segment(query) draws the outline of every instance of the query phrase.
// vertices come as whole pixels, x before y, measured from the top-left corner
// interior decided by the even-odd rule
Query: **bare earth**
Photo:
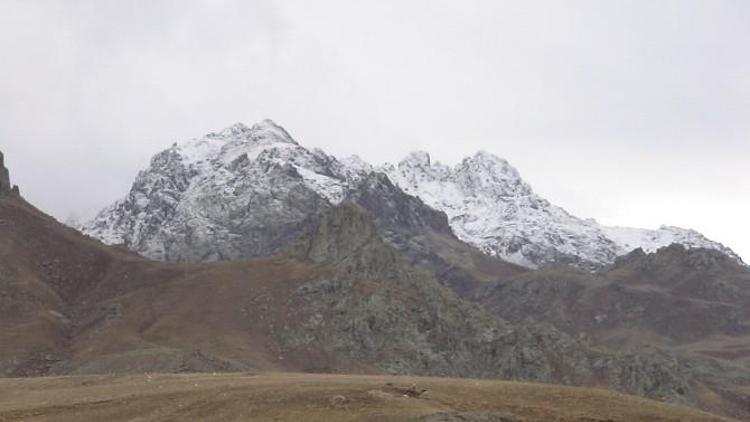
[[[602,390],[537,384],[459,379],[412,377],[275,373],[271,374],[172,374],[104,375],[0,379],[0,421],[108,421],[363,421],[579,421],[730,421],[700,411]]]

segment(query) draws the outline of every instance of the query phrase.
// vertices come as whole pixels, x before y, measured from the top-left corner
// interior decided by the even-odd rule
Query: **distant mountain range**
[[[602,226],[593,220],[576,217],[536,194],[507,161],[485,152],[480,152],[451,167],[432,161],[427,152],[413,152],[397,164],[371,165],[356,157],[338,159],[318,149],[310,150],[300,145],[280,126],[268,119],[249,127],[238,123],[221,131],[174,145],[153,157],[149,166],[138,175],[129,193],[122,199],[101,211],[95,219],[82,227],[83,232],[110,244],[121,244],[149,258],[171,261],[207,261],[244,259],[276,251],[290,239],[298,235],[305,219],[327,208],[359,196],[363,181],[371,179],[373,174],[384,174],[397,189],[420,200],[429,207],[446,215],[448,224],[457,238],[492,256],[529,268],[568,264],[591,270],[598,270],[612,265],[616,258],[639,248],[647,252],[675,243],[691,248],[715,249],[740,262],[740,257],[727,247],[692,230],[669,226],[653,229]]]

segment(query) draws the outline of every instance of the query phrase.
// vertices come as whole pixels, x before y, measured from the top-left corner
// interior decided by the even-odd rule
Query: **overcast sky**
[[[451,164],[481,149],[508,159],[542,196],[582,217],[593,217],[603,223],[654,228],[664,223],[693,228],[750,257],[750,1],[570,1],[352,1],[105,1],[0,0],[0,144],[13,178],[29,201],[62,220],[71,215],[85,218],[126,193],[138,170],[144,168],[152,155],[175,142],[219,130],[239,120],[249,124],[267,117],[286,127],[301,145],[319,147],[338,157],[356,153],[370,162],[397,161],[412,149],[428,150],[434,159]]]

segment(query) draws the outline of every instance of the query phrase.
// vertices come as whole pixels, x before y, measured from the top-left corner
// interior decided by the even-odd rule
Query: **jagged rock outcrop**
[[[376,240],[379,236],[371,215],[356,205],[350,203],[346,203],[327,210],[314,219],[318,220],[311,226],[307,235],[300,238],[290,249],[291,253],[310,259],[315,262],[336,266],[341,270],[345,268],[346,272],[353,277],[391,277],[395,274],[396,268],[399,264],[397,254],[394,249],[387,247],[385,243]]]
[[[454,234],[444,213],[428,206],[419,198],[407,194],[393,184],[385,174],[377,172],[371,172],[359,180],[346,196],[345,201],[356,204],[368,210],[372,216],[379,232],[387,243],[399,251],[410,264],[429,271],[437,276],[439,280],[460,294],[467,295],[476,287],[484,282],[522,273],[523,268],[483,254],[474,247],[459,240]]]
[[[10,179],[9,170],[5,167],[4,160],[4,155],[0,150],[0,195],[19,195],[19,189],[17,185],[12,185]]]
[[[443,286],[428,272],[412,268],[399,252],[383,240],[376,227],[374,215],[358,205],[343,204],[325,211],[292,251],[299,256],[304,256],[318,263],[333,266],[335,270],[301,285],[295,293],[303,300],[294,312],[304,315],[299,319],[307,322],[284,331],[280,338],[291,353],[313,349],[330,356],[361,361],[373,361],[380,368],[389,372],[449,376],[493,377],[584,385],[602,383],[623,391],[634,391],[642,395],[682,402],[692,402],[689,389],[690,374],[682,371],[672,356],[654,352],[616,354],[590,348],[586,343],[562,333],[551,326],[528,323],[513,325],[492,316],[475,304],[464,300]]]

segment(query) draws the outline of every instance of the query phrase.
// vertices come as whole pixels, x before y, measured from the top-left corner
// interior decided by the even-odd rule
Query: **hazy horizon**
[[[0,68],[0,144],[13,180],[28,200],[63,221],[70,216],[86,217],[126,194],[138,171],[146,167],[151,156],[175,143],[216,131],[239,121],[249,125],[268,117],[285,127],[300,144],[340,157],[356,154],[372,164],[397,161],[412,150],[427,150],[435,160],[451,165],[481,149],[507,159],[541,196],[583,218],[594,218],[603,224],[651,228],[664,224],[695,229],[750,260],[750,176],[750,11],[750,3],[739,1],[596,2],[511,1],[311,2],[297,1],[157,1],[148,3],[105,1],[7,1],[0,4],[0,50],[7,64]]]

